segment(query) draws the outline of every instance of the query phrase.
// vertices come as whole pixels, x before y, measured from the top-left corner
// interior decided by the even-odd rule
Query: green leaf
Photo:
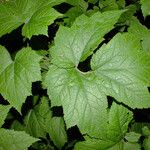
[[[105,119],[105,118],[107,111],[106,112],[107,104],[106,97],[105,97],[102,92],[101,94],[96,94],[101,92],[99,88],[94,81],[94,76],[91,77],[90,74],[85,75],[83,74],[79,71],[73,68],[74,69],[62,69],[52,65],[49,69],[45,82],[45,84],[48,88],[48,93],[52,103],[52,106],[56,106],[62,105],[63,107],[64,112],[64,116],[67,127],[68,128],[77,124],[82,132],[85,133],[90,133],[94,135],[97,135],[99,131],[100,126],[99,123],[100,122]],[[103,124],[100,125],[103,126]]]
[[[16,131],[25,131],[25,126],[18,121],[19,120],[14,120],[12,124],[11,125],[11,129],[14,129]]]
[[[144,150],[149,150],[150,148],[150,129],[146,126],[145,125],[142,129],[142,132],[145,137],[144,142],[143,140],[143,144]]]
[[[88,3],[87,3],[83,0],[67,0],[65,1],[71,5],[76,6],[74,7],[79,7],[84,13],[88,7]]]
[[[133,143],[127,142],[128,143],[124,143],[124,147],[123,150],[131,150],[132,149],[137,150],[141,150],[141,146],[137,143]],[[118,150],[119,150],[119,149],[118,148]]]
[[[103,0],[99,1],[99,6],[102,10],[103,11],[117,10],[118,10],[118,6],[116,2],[116,0]]]
[[[89,37],[89,33],[91,30],[84,28],[81,30],[84,32],[77,33],[75,37],[73,35],[76,30],[78,31],[84,23],[88,22],[89,18],[85,21],[79,17],[77,22],[75,22],[76,26],[72,26],[72,28],[61,27],[55,39],[55,46],[51,49],[50,53],[52,57],[52,61],[53,65],[51,65],[45,79],[44,84],[47,87],[49,96],[52,101],[52,106],[58,106],[62,105],[64,112],[64,117],[67,127],[68,128],[72,126],[77,125],[82,133],[88,133],[89,135],[97,137],[101,129],[105,124],[101,123],[106,118],[107,100],[108,95],[113,97],[119,102],[121,102],[133,108],[141,108],[145,107],[146,108],[150,107],[150,95],[147,88],[150,84],[150,54],[145,52],[141,50],[141,45],[138,38],[137,38],[132,34],[117,34],[107,45],[103,45],[92,58],[91,66],[92,70],[86,73],[80,71],[77,67],[82,56],[85,51],[85,46],[90,47],[86,45],[88,40],[82,37]],[[92,43],[96,43],[97,39],[92,37],[93,39]],[[99,30],[99,25],[95,30]],[[86,18],[83,15],[82,18]],[[103,19],[103,25],[105,22]]]
[[[0,92],[5,99],[10,103],[10,105],[14,107],[20,112],[21,110],[22,102],[23,104],[26,98],[26,97],[32,94],[31,91],[32,82],[38,81],[42,79],[41,78],[40,67],[39,62],[41,58],[35,51],[31,50],[31,48],[24,48],[18,52],[16,56],[14,61],[12,61],[8,52],[4,47],[0,46],[0,55],[1,57],[0,66],[4,66],[0,68]]]
[[[142,131],[143,135],[148,136],[150,136],[150,129],[146,126],[145,125],[142,129]]]
[[[107,149],[112,150],[122,150],[123,144],[123,140],[124,136],[127,131],[129,122],[131,121],[132,117],[132,113],[122,106],[121,106],[114,103],[113,104],[111,107],[110,112],[107,114],[108,118],[102,121],[106,122],[106,125],[101,131],[98,139],[90,138],[86,136],[85,138],[86,140],[87,141],[79,142],[75,145],[75,150],[81,150],[79,149],[86,150],[100,150],[98,149],[105,150]]]
[[[10,1],[0,2],[0,36],[5,35],[3,34],[9,33],[13,30],[20,26],[20,25],[24,24],[22,31],[22,33],[25,37],[30,38],[33,36],[31,35],[37,35],[41,34],[48,35],[48,25],[52,24],[56,18],[57,18],[62,15],[59,13],[54,9],[51,7],[62,2],[62,0],[47,0],[49,1],[43,0],[8,0]]]
[[[150,35],[150,30],[147,29],[146,26],[142,25],[137,18],[133,17],[132,18],[130,21],[130,27],[128,28],[128,32],[133,34],[137,37],[135,38],[139,38],[139,40],[143,40],[149,33]]]
[[[138,142],[138,141],[141,136],[141,134],[133,132],[130,132],[126,134],[125,139],[130,142],[135,143],[133,142]]]
[[[51,50],[52,59],[52,63],[64,67],[73,67],[78,65],[79,61],[82,61],[86,59],[93,51],[102,41],[103,40],[103,36],[110,31],[113,27],[113,26],[117,21],[120,16],[123,12],[124,11],[109,11],[102,13],[98,12],[93,15],[90,17],[83,15],[77,18],[77,19],[71,28],[61,26],[58,32],[57,33],[55,40],[55,45]]]
[[[150,136],[146,138],[145,138],[143,142],[143,144],[144,150],[149,150],[150,148]]]
[[[65,127],[64,123],[63,118],[59,117],[53,117],[52,119],[52,113],[50,109],[49,103],[49,99],[46,97],[42,97],[41,102],[32,110],[31,110],[25,118],[24,123],[24,127],[26,132],[35,137],[41,137],[46,138],[46,133],[48,133],[51,139],[58,148],[61,149],[67,140],[67,136],[66,134]]]
[[[0,128],[4,123],[4,121],[9,111],[10,107],[8,104],[8,106],[2,105],[0,105]]]
[[[144,17],[148,16],[149,14],[150,16],[150,1],[148,0],[140,0],[142,6],[141,7]]]
[[[150,32],[143,38],[142,45],[143,49],[150,52],[150,41],[149,43],[150,39]]]
[[[98,1],[99,0],[88,0],[88,3],[96,4]]]
[[[148,52],[140,50],[142,49],[142,48],[138,38],[137,38],[132,34],[127,33],[125,34],[118,34],[106,45],[104,45],[94,55],[91,63],[92,69],[97,77],[98,81],[97,82],[105,93],[115,98],[117,101],[122,102],[127,105],[133,108],[146,108],[150,107],[150,95],[147,88],[150,84],[150,55]]]
[[[139,37],[139,41],[140,43],[142,39],[142,46],[144,50],[150,51],[150,41],[149,43],[150,37],[150,30],[145,27],[147,26],[142,25],[138,20],[137,18],[133,17],[132,18],[130,21],[130,27],[128,28],[128,32],[131,33],[133,33],[138,39]]]
[[[53,117],[50,123],[48,124],[47,125],[47,130],[51,139],[52,139],[55,145],[60,149],[62,148],[67,141],[67,135],[65,130],[65,126],[63,118],[59,117]]]
[[[28,147],[33,143],[37,141],[39,140],[37,139],[32,137],[25,133],[26,132],[18,131],[3,129],[1,127],[0,132],[0,149],[3,150],[27,150]]]
[[[33,110],[30,110],[28,114],[25,118],[24,122],[26,130],[26,132],[35,137],[44,137],[42,138],[46,137],[46,133],[47,131],[46,126],[47,120],[49,121],[49,125],[50,125],[50,121],[52,116],[52,114],[50,110],[50,108],[48,104],[48,99],[45,97],[44,96],[41,100],[40,104],[36,106]]]
[[[83,15],[83,12],[81,8],[79,7],[72,7],[72,8],[68,10],[65,14],[65,17],[68,17],[64,19],[64,23],[65,23],[69,26],[71,26],[77,17],[81,15],[82,13]]]

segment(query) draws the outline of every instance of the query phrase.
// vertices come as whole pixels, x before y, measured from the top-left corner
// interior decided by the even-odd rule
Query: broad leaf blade
[[[21,25],[25,23],[25,25],[23,28],[23,35],[29,38],[33,35],[43,34],[47,35],[48,25],[50,25],[56,18],[60,16],[60,13],[59,13],[53,9],[51,7],[60,3],[64,1],[62,0],[57,0],[59,1],[53,0],[54,1],[48,0],[49,1],[43,0],[8,0],[10,1],[1,2],[0,5],[0,36],[5,35],[3,34],[9,33]]]
[[[127,131],[129,122],[131,121],[132,117],[132,113],[127,110],[127,109],[122,106],[118,105],[114,103],[113,103],[111,107],[110,112],[106,115],[108,115],[108,118],[102,121],[106,122],[106,126],[102,129],[100,133],[99,138],[95,139],[93,138],[85,137],[86,141],[84,142],[80,142],[75,145],[75,150],[80,150],[80,149],[84,150],[88,149],[89,150],[100,150],[98,149],[105,150],[112,150],[114,149],[123,150],[123,140],[124,136]]]
[[[137,108],[135,107],[141,108],[145,107],[146,108],[150,107],[150,95],[147,88],[150,84],[150,54],[147,52],[141,50],[141,44],[139,43],[139,39],[137,38],[132,34],[118,34],[106,45],[103,46],[94,56],[91,63],[92,67],[92,69],[95,73],[99,81],[97,81],[101,87],[102,85],[103,87],[103,91],[105,91],[106,95],[109,95],[113,97],[117,100],[124,103],[129,106],[133,108]],[[103,79],[103,83],[101,83],[101,79]]]
[[[149,15],[150,15],[150,1],[148,0],[140,0],[141,4],[142,4],[141,8],[144,16],[145,17]]]
[[[38,34],[48,35],[48,25],[52,24],[56,18],[57,18],[62,15],[56,11],[56,10],[52,8],[48,5],[48,6],[43,7],[34,13],[30,20],[24,25],[22,32],[23,35],[29,38],[33,37],[31,36],[34,35],[40,35]]]
[[[60,69],[54,66],[50,66],[45,82],[45,84],[48,88],[48,93],[51,100],[52,98],[52,105],[56,106],[57,105],[62,105],[63,107],[64,112],[64,116],[67,127],[68,128],[77,124],[80,129],[82,133],[88,133],[94,136],[94,135],[97,136],[102,126],[106,126],[102,123],[100,126],[100,122],[105,119],[107,111],[106,109],[107,107],[107,103],[106,96],[101,92],[99,88],[94,81],[94,76],[91,76],[91,74],[86,75],[73,68],[74,69]]]
[[[8,62],[5,61],[5,57],[2,57],[1,60],[2,64],[4,64],[5,68],[0,68],[0,92],[5,99],[9,101],[10,105],[14,107],[19,111],[21,111],[21,107],[25,100],[27,96],[31,95],[31,90],[32,82],[38,81],[42,79],[41,78],[40,67],[39,62],[41,58],[38,54],[29,48],[23,48],[22,50],[18,52],[16,56],[14,61],[13,61],[9,58],[9,65],[7,64]],[[8,54],[7,50],[3,47],[1,45],[0,50],[4,55]]]
[[[30,136],[24,132],[20,131],[9,130],[5,129],[0,129],[0,149],[3,150],[10,150],[11,147],[11,150],[27,150],[28,147],[33,143],[39,140]]]
[[[57,33],[55,40],[55,46],[51,49],[52,61],[55,64],[61,67],[72,67],[77,66],[79,62],[85,60],[88,56],[92,54],[94,49],[102,42],[103,38],[103,36],[107,33],[112,29],[113,29],[114,24],[116,23],[120,16],[124,11],[111,11],[102,13],[98,12],[90,17],[83,15],[77,18],[77,19],[71,28],[64,27],[62,26]]]

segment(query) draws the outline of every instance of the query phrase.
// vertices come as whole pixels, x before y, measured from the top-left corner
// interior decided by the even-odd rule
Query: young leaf
[[[93,51],[102,41],[103,40],[103,36],[111,30],[118,19],[123,12],[124,11],[109,11],[102,13],[98,12],[93,15],[90,17],[83,15],[77,18],[77,19],[71,28],[69,28],[61,26],[58,32],[57,33],[55,40],[55,46],[51,49],[52,61],[54,63],[59,66],[66,67],[72,67],[77,66],[79,62],[85,60]]]
[[[143,134],[145,137],[144,141],[143,142],[143,146],[145,150],[149,150],[150,148],[150,129],[146,126],[145,125],[142,129]]]
[[[65,1],[71,5],[75,6],[76,7],[80,7],[83,12],[85,12],[88,7],[88,3],[87,3],[83,0],[67,0]]]
[[[47,128],[46,127],[46,122],[50,125],[51,117],[52,119],[52,114],[50,110],[50,108],[48,104],[48,99],[44,97],[41,100],[40,104],[39,104],[32,110],[30,110],[28,114],[25,118],[24,122],[26,130],[26,132],[35,137],[44,137],[42,138],[46,137]],[[47,120],[49,121],[48,123]]]
[[[23,104],[27,96],[31,95],[31,88],[32,82],[38,81],[42,79],[41,78],[40,67],[39,62],[41,58],[38,54],[29,48],[24,48],[17,53],[14,61],[12,61],[8,52],[4,47],[0,46],[0,55],[1,57],[0,66],[2,66],[0,69],[0,92],[5,99],[9,101],[10,105],[14,107],[20,112],[21,110],[22,102]]]
[[[60,149],[62,148],[67,141],[67,135],[65,130],[65,126],[63,118],[59,117],[53,117],[51,121],[50,121],[48,125],[47,123],[47,128],[46,128],[48,132],[50,137],[53,141],[56,146]]]
[[[0,149],[3,150],[27,150],[28,147],[33,143],[39,140],[30,136],[24,132],[20,131],[9,130],[1,128],[0,131]]]
[[[62,0],[47,0],[49,1],[43,0],[8,0],[10,1],[0,2],[0,36],[10,32],[18,27],[23,24],[24,24],[22,32],[23,32],[23,35],[29,38],[33,35],[43,34],[46,35],[48,34],[48,25],[52,24],[54,20],[60,16],[62,15],[59,13],[54,9],[51,7],[62,2]]]
[[[137,18],[133,17],[132,18],[130,21],[130,25],[128,29],[129,34],[130,33],[132,33],[137,37],[135,38],[139,38],[139,40],[143,40],[145,36],[148,36],[146,35],[150,34],[150,30],[145,27],[147,26],[142,25],[138,20]]]
[[[52,113],[50,109],[50,107],[48,103],[48,98],[44,97],[41,100],[40,104],[37,105],[34,109],[29,112],[27,116],[26,116],[24,121],[25,127],[26,132],[35,137],[41,137],[45,138],[46,137],[46,133],[48,133],[51,139],[58,148],[61,149],[67,140],[67,136],[66,134],[64,122],[62,118],[60,117],[53,117],[52,119]]]
[[[130,132],[126,134],[125,139],[130,142],[133,143],[138,142],[139,138],[140,140],[141,134],[133,132]]]
[[[10,108],[9,104],[8,106],[2,105],[0,105],[0,128],[4,123],[4,121]]]
[[[141,7],[144,17],[148,16],[149,14],[150,16],[150,1],[148,0],[140,0],[142,6]]]
[[[124,136],[127,131],[129,122],[131,121],[132,117],[132,113],[127,110],[127,109],[122,106],[116,105],[118,104],[113,103],[111,107],[110,111],[107,115],[107,119],[106,119],[102,121],[106,122],[106,126],[102,129],[101,130],[99,137],[100,138],[95,139],[90,138],[87,136],[85,137],[86,141],[77,143],[75,146],[75,150],[81,150],[79,149],[86,150],[100,150],[98,149],[105,150],[112,150],[114,149],[123,150],[121,147],[123,147],[123,140]],[[119,148],[120,146],[120,149]]]

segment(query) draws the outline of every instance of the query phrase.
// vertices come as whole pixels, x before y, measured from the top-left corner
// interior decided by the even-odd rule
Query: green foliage
[[[17,149],[22,150],[26,150],[30,145],[38,140],[39,139],[36,139],[30,136],[24,132],[22,131],[17,132],[19,131],[17,131],[4,129],[0,129],[0,149],[5,150],[10,150],[11,147],[11,150],[15,150]]]
[[[48,33],[48,25],[53,23],[54,20],[60,16],[62,15],[56,11],[56,10],[51,7],[55,5],[56,5],[64,1],[60,0],[22,0],[11,0],[9,1],[1,2],[0,5],[0,36],[10,32],[18,27],[23,24],[24,24],[22,31],[22,34],[26,37],[31,38],[33,34],[34,35],[37,35],[42,34],[47,35]]]
[[[150,16],[150,1],[148,0],[140,0],[142,6],[141,7],[144,17],[148,16],[149,14]]]
[[[77,150],[138,150],[142,149],[146,150],[150,150],[150,124],[141,122],[150,122],[150,117],[145,112],[149,110],[150,106],[150,94],[148,88],[150,84],[150,32],[147,20],[150,14],[149,0],[133,1],[128,3],[124,0],[23,0],[0,0],[0,7],[0,97],[0,150],[25,150],[29,149],[42,150],[68,150],[72,149]],[[136,117],[139,110],[142,116],[144,112],[144,117]],[[21,40],[23,44],[18,49]],[[20,39],[16,42],[18,34]],[[34,46],[34,40],[36,41]],[[144,16],[141,20],[142,15]]]
[[[8,52],[4,47],[0,46],[0,53],[1,57],[0,66],[2,66],[0,69],[0,92],[3,96],[3,97],[9,101],[10,105],[17,109],[20,113],[22,104],[22,102],[23,104],[27,96],[32,95],[31,90],[32,82],[38,81],[41,80],[41,76],[40,69],[39,60],[40,62],[41,57],[35,53],[36,52],[30,49],[32,48],[24,48],[17,53],[14,62],[11,58]]]

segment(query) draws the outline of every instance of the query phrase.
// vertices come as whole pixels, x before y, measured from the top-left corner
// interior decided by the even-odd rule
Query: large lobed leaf
[[[88,133],[89,135],[97,137],[102,130],[101,130],[106,124],[102,122],[107,118],[106,114],[107,108],[107,95],[114,97],[119,102],[121,102],[133,108],[146,108],[150,107],[150,95],[147,88],[150,84],[150,54],[147,52],[142,50],[141,44],[139,42],[139,38],[136,38],[132,33],[120,34],[116,35],[107,45],[103,45],[92,58],[91,65],[92,70],[86,73],[81,72],[77,69],[78,63],[88,56],[90,52],[90,47],[92,50],[101,41],[103,36],[110,30],[111,30],[114,23],[117,22],[117,18],[121,15],[122,11],[111,11],[103,14],[97,13],[90,18],[83,16],[79,17],[71,28],[61,27],[58,32],[55,39],[55,46],[51,49],[50,53],[52,57],[52,61],[53,65],[50,66],[44,83],[48,89],[48,94],[52,102],[52,106],[57,106],[61,105],[63,106],[65,122],[68,128],[77,124],[82,133]],[[108,21],[113,23],[108,27]],[[93,18],[93,16],[97,16],[98,20]],[[115,18],[116,21],[113,22],[110,20]],[[107,18],[109,13],[109,21]],[[93,24],[93,26],[89,26]]]
[[[0,46],[0,54],[1,58],[0,63],[0,92],[5,99],[10,103],[10,105],[14,107],[20,112],[21,110],[22,102],[23,104],[26,98],[26,97],[32,94],[31,91],[32,82],[38,81],[41,80],[40,66],[39,62],[41,58],[38,54],[29,48],[24,48],[17,53],[14,61],[12,61],[10,56],[8,52],[4,47]]]
[[[30,38],[33,36],[31,35],[36,35],[41,34],[48,35],[48,25],[52,24],[56,18],[57,18],[62,15],[56,11],[56,10],[51,7],[58,4],[59,4],[65,0],[62,0],[18,0],[8,0],[10,1],[0,2],[0,36],[10,32],[18,27],[23,24],[24,24],[22,31],[23,36]]]

